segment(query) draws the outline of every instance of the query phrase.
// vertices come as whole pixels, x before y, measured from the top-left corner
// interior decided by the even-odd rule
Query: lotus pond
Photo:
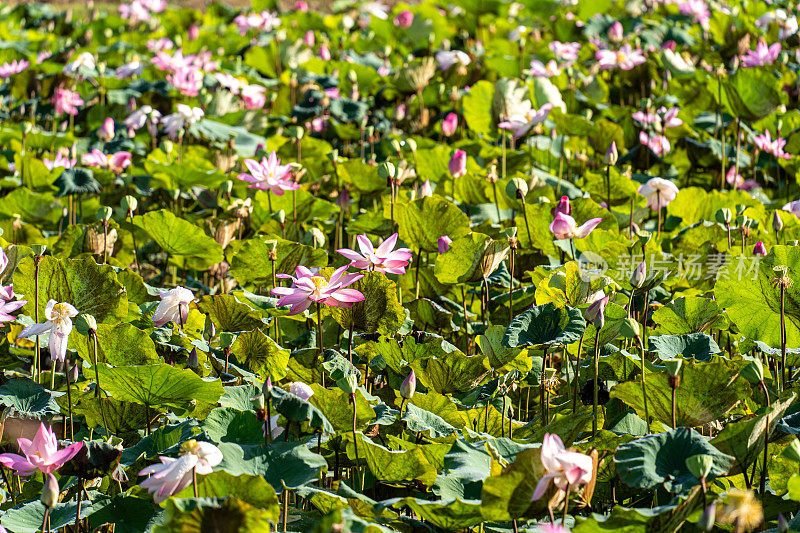
[[[246,9],[213,2],[200,11],[156,0],[134,0],[116,5],[0,4],[0,370],[0,532],[503,532],[800,531],[800,183],[800,42],[796,4],[787,0],[425,0],[412,4],[344,1],[316,4],[255,0]]]

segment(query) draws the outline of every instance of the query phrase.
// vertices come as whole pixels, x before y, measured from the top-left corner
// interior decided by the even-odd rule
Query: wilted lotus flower
[[[108,116],[104,121],[101,127],[98,129],[97,134],[98,138],[104,142],[108,142],[114,138],[115,134],[115,128],[114,119]]]
[[[58,443],[55,433],[42,423],[32,441],[26,438],[17,438],[18,445],[24,456],[12,453],[0,454],[0,464],[12,469],[20,476],[29,476],[38,470],[45,474],[54,472],[78,453],[83,446],[83,442],[77,442],[63,449],[58,450]]]
[[[448,164],[448,168],[450,173],[453,178],[458,178],[466,174],[467,155],[465,151],[457,149],[451,158]]]
[[[587,236],[602,222],[602,218],[594,218],[589,220],[579,227],[573,218],[560,212],[557,212],[555,218],[548,228],[554,235],[556,239],[581,239]]]
[[[48,301],[45,311],[45,315],[47,321],[26,327],[18,336],[18,338],[26,338],[31,336],[49,333],[49,348],[51,356],[54,360],[65,361],[69,335],[72,329],[72,323],[71,318],[77,316],[78,311],[75,307],[68,303],[58,303],[52,299]]]
[[[415,392],[416,386],[416,377],[413,368],[411,371],[401,384],[399,390],[401,397],[407,400],[412,398]]]
[[[200,442],[193,439],[181,444],[182,455],[178,459],[160,456],[161,464],[150,465],[139,472],[140,476],[151,476],[140,484],[153,495],[155,502],[159,503],[178,493],[191,484],[193,479],[193,471],[200,475],[210,474],[215,466],[221,463],[223,456],[220,450],[212,444],[207,442]]]
[[[552,481],[561,490],[566,490],[568,484],[573,487],[591,482],[594,468],[593,461],[590,456],[566,450],[560,438],[555,434],[545,434],[541,448],[540,459],[547,472],[538,482],[531,500],[536,500],[542,497]]]
[[[153,320],[156,327],[160,327],[171,321],[182,326],[186,323],[189,310],[189,305],[195,297],[189,289],[179,286],[172,289],[159,291],[160,301],[153,316]]]
[[[647,206],[654,210],[658,210],[665,207],[675,199],[679,191],[678,187],[670,181],[662,178],[655,177],[650,179],[644,184],[639,187],[638,192],[647,198]]]
[[[767,255],[767,251],[765,246],[763,242],[759,240],[754,247],[753,252],[754,255],[758,255],[765,256]]]
[[[441,124],[442,132],[445,137],[449,137],[453,135],[457,129],[458,123],[458,117],[456,113],[450,112],[444,119]]]

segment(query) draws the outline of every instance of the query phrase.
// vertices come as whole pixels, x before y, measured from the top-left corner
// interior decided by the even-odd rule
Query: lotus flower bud
[[[399,390],[401,397],[408,400],[412,398],[415,392],[416,386],[416,377],[413,369],[404,380],[401,384]]]
[[[57,480],[51,472],[46,475],[40,501],[47,509],[52,509],[58,501],[60,490]]]
[[[325,236],[319,228],[313,227],[306,232],[305,237],[305,241],[310,244],[314,248],[324,248],[326,240]]]
[[[794,462],[800,463],[800,441],[796,438],[791,441],[789,445],[782,450],[781,455],[786,458]]]
[[[618,21],[615,21],[609,28],[607,32],[607,37],[610,42],[614,43],[618,43],[622,41],[624,37],[624,32],[622,24]]]
[[[75,363],[71,368],[69,374],[69,378],[72,383],[74,383],[78,381],[80,373],[80,369],[78,363]]]
[[[716,503],[712,502],[709,506],[705,508],[702,514],[697,523],[698,528],[704,531],[711,531],[714,527],[716,515]]]
[[[396,171],[396,167],[390,162],[386,161],[381,163],[378,167],[378,176],[389,181],[390,178],[394,178]]]
[[[97,137],[105,143],[106,143],[113,139],[115,135],[115,124],[113,118],[107,117],[97,132]]]
[[[754,247],[753,252],[754,255],[758,255],[765,256],[767,255],[767,251],[765,246],[763,242],[759,240]]]
[[[508,197],[515,200],[522,199],[527,195],[529,190],[528,185],[526,181],[520,178],[512,178],[506,186],[505,190]]]
[[[732,218],[732,213],[730,209],[726,208],[718,209],[715,214],[715,218],[717,222],[726,226],[730,225]]]
[[[442,122],[441,126],[443,135],[446,137],[449,137],[453,135],[457,129],[458,125],[458,117],[455,112],[450,112],[445,118]]]
[[[607,295],[592,303],[585,312],[586,319],[592,322],[597,330],[603,329],[604,323],[604,315],[605,309],[610,299],[611,295]]]
[[[186,364],[187,368],[194,369],[198,367],[199,363],[198,353],[196,347],[194,347],[189,354]]]
[[[96,217],[98,221],[104,222],[108,222],[111,218],[113,214],[112,208],[107,206],[101,206],[96,213]]]
[[[126,212],[126,216],[130,215],[131,213],[135,212],[138,206],[138,200],[134,197],[130,195],[127,195],[122,198],[121,202],[121,206]]]
[[[268,376],[262,387],[262,394],[267,398],[271,397],[273,386],[271,379],[272,378]]]
[[[437,241],[438,249],[439,254],[442,254],[448,251],[451,243],[452,243],[452,239],[450,237],[445,235],[440,237]]]
[[[713,456],[706,454],[699,454],[688,457],[685,461],[685,463],[690,472],[699,480],[707,477],[713,466]]]
[[[555,217],[559,213],[569,216],[572,211],[570,201],[568,197],[564,194],[559,200],[555,207],[551,209],[551,215]]]
[[[642,287],[646,278],[647,274],[646,261],[643,260],[637,267],[633,272],[630,279],[630,283],[633,287],[637,289]]]
[[[772,227],[774,231],[778,232],[782,230],[784,225],[784,224],[780,216],[778,211],[774,211],[773,213],[772,222]]]
[[[672,358],[665,361],[665,365],[668,373],[672,376],[677,376],[680,369],[682,365],[683,360],[676,358]]]
[[[448,164],[448,168],[450,173],[453,178],[458,178],[466,174],[467,159],[467,155],[465,151],[457,149],[452,156]]]
[[[611,145],[605,153],[604,162],[607,166],[615,166],[618,160],[619,156],[616,145],[615,141],[612,141]]]

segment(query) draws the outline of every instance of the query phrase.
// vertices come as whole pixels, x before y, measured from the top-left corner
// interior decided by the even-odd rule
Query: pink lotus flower
[[[758,255],[765,256],[767,255],[767,251],[765,246],[763,242],[759,240],[754,247],[753,252],[754,255]]]
[[[266,191],[268,190],[281,197],[285,191],[297,190],[301,187],[291,179],[291,165],[280,165],[280,159],[277,158],[276,154],[273,150],[267,158],[262,158],[261,163],[253,159],[244,159],[245,166],[250,170],[250,174],[239,174],[238,179],[250,183],[248,187]]]
[[[605,309],[610,299],[611,295],[607,295],[592,303],[584,314],[587,321],[592,322],[598,330],[603,328]]]
[[[3,300],[0,304],[0,323],[10,322],[17,319],[16,317],[10,314],[24,306],[27,302],[27,300],[14,300],[15,296],[12,285],[0,287],[0,300]]]
[[[363,277],[363,274],[351,274],[346,272],[349,265],[345,265],[334,271],[329,280],[307,268],[303,266],[296,267],[296,276],[278,273],[276,277],[292,279],[292,287],[275,287],[270,293],[280,297],[278,302],[278,306],[291,305],[288,315],[303,313],[312,303],[319,303],[334,307],[351,307],[355,303],[365,300],[364,296],[359,290],[345,288]]]
[[[54,95],[54,103],[56,114],[68,114],[73,116],[78,114],[78,106],[82,106],[84,102],[78,93],[64,88],[56,88]]]
[[[59,167],[67,169],[71,169],[75,166],[77,162],[76,158],[69,159],[64,153],[59,151],[56,155],[55,159],[51,161],[51,160],[43,157],[43,163],[48,170],[52,170]]]
[[[262,109],[266,103],[266,88],[262,86],[254,84],[246,85],[241,89],[241,97],[244,102],[246,109]]]
[[[295,10],[303,13],[308,12],[309,8],[308,4],[306,1],[302,0],[298,0],[295,4]]]
[[[29,61],[25,60],[19,61],[15,60],[10,62],[4,63],[0,67],[0,78],[4,79],[16,74],[20,73],[27,69],[30,65]]]
[[[17,441],[20,449],[24,456],[12,453],[0,454],[0,463],[14,470],[18,476],[29,476],[38,470],[44,474],[48,474],[54,472],[78,453],[83,446],[83,442],[78,442],[59,450],[56,434],[42,423],[32,441],[26,438],[18,438]]]
[[[465,151],[457,149],[454,153],[449,162],[448,167],[450,173],[453,178],[458,178],[466,174],[467,155]]]
[[[49,334],[49,349],[53,360],[64,361],[66,356],[68,342],[68,338],[73,326],[71,318],[77,316],[78,310],[70,304],[65,302],[57,303],[56,300],[50,299],[46,305],[45,314],[46,321],[42,323],[37,323],[25,328],[19,333],[18,338],[24,338],[46,334]]]
[[[104,121],[102,125],[97,132],[97,137],[104,142],[108,142],[114,138],[115,134],[115,126],[114,119],[108,116]]]
[[[181,444],[182,455],[178,459],[160,456],[161,464],[150,465],[139,472],[140,476],[151,476],[140,484],[154,496],[155,503],[159,503],[180,492],[191,484],[193,479],[193,470],[196,474],[203,475],[210,474],[215,466],[221,463],[223,456],[220,450],[212,444],[207,442],[199,442],[193,439]]]
[[[125,151],[120,151],[108,156],[108,168],[116,174],[120,174],[131,165],[132,153]]]
[[[708,24],[710,19],[710,11],[705,1],[706,0],[678,0],[678,7],[681,14],[693,17],[696,22],[700,24],[704,28],[708,28]]]
[[[560,438],[555,434],[545,434],[541,448],[540,459],[547,472],[538,482],[531,501],[542,498],[552,481],[561,490],[566,490],[568,484],[572,487],[591,482],[594,467],[592,458],[583,454],[566,450]]]
[[[537,524],[534,533],[570,533],[570,530],[563,526],[557,523],[547,523],[543,524]]]
[[[170,50],[174,48],[174,44],[168,37],[163,37],[158,39],[151,39],[147,41],[146,46],[149,51],[155,53],[166,50]]]
[[[782,210],[790,212],[796,216],[796,217],[800,217],[800,200],[796,200],[785,204],[782,208]]]
[[[622,41],[624,37],[624,30],[622,25],[619,21],[615,21],[609,28],[607,31],[607,37],[609,41],[613,43],[617,43]]]
[[[93,167],[98,167],[102,168],[107,166],[108,159],[106,155],[101,151],[97,149],[93,149],[92,151],[88,153],[81,156],[81,161],[83,165]]]
[[[196,40],[199,36],[199,28],[197,25],[193,24],[194,25],[191,25],[188,31],[188,41],[192,41]]]
[[[167,79],[182,95],[190,97],[197,96],[202,87],[204,74],[200,69],[186,67],[177,69],[173,74],[168,74]]]
[[[647,198],[647,206],[654,210],[658,210],[665,207],[675,199],[679,191],[678,187],[672,182],[662,178],[655,177],[650,179],[644,184],[639,187],[638,193]]]
[[[640,142],[651,150],[655,154],[660,157],[666,154],[670,151],[671,147],[669,140],[664,135],[657,135],[649,136],[645,131],[640,131],[639,136]]]
[[[577,60],[582,45],[578,42],[571,42],[563,43],[559,41],[553,41],[549,43],[549,47],[558,61],[564,62],[568,67]]]
[[[743,184],[745,180],[741,175],[736,172],[736,167],[732,165],[726,173],[726,180],[728,184],[732,186],[734,190],[739,188]]]
[[[608,50],[598,50],[595,55],[599,65],[604,70],[618,68],[625,70],[630,70],[646,61],[643,51],[638,49],[634,50],[630,44],[626,43],[616,51]]]
[[[587,236],[602,222],[602,218],[594,218],[589,220],[579,227],[574,219],[570,215],[566,215],[557,211],[555,218],[548,228],[554,235],[556,239],[581,239]]]
[[[194,299],[194,295],[190,290],[180,286],[167,290],[159,290],[159,296],[161,299],[153,315],[153,320],[156,327],[160,327],[170,322],[182,325],[186,323],[189,310],[189,305]]]
[[[307,46],[312,47],[314,46],[316,41],[315,36],[315,34],[313,30],[308,30],[304,35],[303,41]]]
[[[514,138],[519,138],[527,134],[532,127],[545,121],[550,111],[554,105],[550,103],[546,103],[539,109],[529,109],[525,114],[516,114],[511,116],[505,121],[499,123],[498,126],[502,129],[506,129],[511,131]]]
[[[396,27],[402,28],[406,28],[410,27],[414,20],[414,16],[412,12],[406,9],[401,12],[394,18],[393,22]]]
[[[457,129],[458,123],[458,117],[456,113],[450,112],[444,119],[441,124],[442,132],[445,137],[449,137],[453,135]]]
[[[470,64],[471,60],[469,56],[464,52],[459,50],[452,50],[448,51],[440,51],[435,54],[435,58],[441,71],[446,71],[456,65],[466,66]]]
[[[550,60],[546,65],[538,60],[535,59],[530,62],[530,67],[529,74],[535,77],[540,77],[549,78],[559,76],[561,72],[557,62],[554,60]]]
[[[440,237],[437,241],[438,253],[442,254],[448,251],[450,246],[453,241],[449,236],[445,235]]]
[[[332,56],[328,46],[324,45],[320,45],[319,52],[319,57],[324,61],[330,61]]]
[[[769,131],[767,129],[764,134],[754,137],[754,142],[759,149],[772,155],[777,158],[790,159],[791,155],[783,151],[783,148],[787,142],[784,138],[777,137],[773,140]]]
[[[568,196],[564,195],[560,199],[556,206],[551,210],[551,215],[555,217],[559,213],[566,215],[571,215],[571,206],[570,201]]]
[[[361,253],[348,249],[340,249],[336,251],[351,261],[351,266],[358,269],[384,272],[388,274],[396,274],[400,275],[405,273],[405,268],[413,256],[407,247],[394,250],[399,234],[394,233],[375,249],[366,234],[360,235],[356,238]]]
[[[781,50],[781,45],[779,41],[769,46],[768,47],[764,41],[759,41],[756,46],[756,50],[748,50],[741,58],[743,68],[749,68],[770,65],[775,62]]]

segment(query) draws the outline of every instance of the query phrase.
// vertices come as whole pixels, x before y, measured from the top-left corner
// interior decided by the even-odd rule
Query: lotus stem
[[[645,350],[644,345],[641,339],[637,335],[636,339],[639,345],[640,350],[641,366],[641,382],[642,388],[644,409],[645,415],[645,422],[649,425],[649,414],[646,390],[645,367]]]
[[[781,339],[781,375],[779,392],[781,392],[785,389],[786,383],[786,371],[787,349],[787,340],[785,322],[785,291],[786,289],[785,284],[781,283],[780,302],[780,317]]]
[[[598,328],[595,336],[593,360],[594,375],[593,380],[593,408],[592,433],[593,437],[596,436],[597,430],[598,391],[599,383],[598,377],[599,371],[600,332]]]
[[[609,211],[611,207],[610,200],[610,165],[606,165],[605,186],[606,184],[606,201]]]
[[[70,368],[69,360],[68,357],[65,361],[65,375],[67,383],[68,408],[69,424],[69,428],[70,440],[74,442],[74,432],[73,423],[74,425],[73,415],[71,395],[71,391]]]
[[[765,488],[768,459],[768,448],[769,426],[769,412],[766,416],[765,433],[763,464],[760,480],[759,488],[759,492],[763,498],[765,494]],[[767,408],[770,409],[770,400],[768,391],[763,380],[758,383],[764,392]]]
[[[138,273],[141,273],[141,269],[139,261],[137,244],[136,246],[135,230],[133,227],[131,230],[132,241],[134,253],[136,268]],[[134,223],[134,217],[133,210],[129,210],[128,215],[130,220],[132,227]]]
[[[43,257],[42,255],[36,254],[33,259],[35,272],[34,273],[35,294],[34,299],[34,321],[39,324],[39,281],[40,263]],[[34,377],[34,381],[38,383],[41,369],[40,350],[40,342],[38,334],[35,340],[35,358],[33,362],[33,368],[32,372]]]
[[[265,437],[265,444],[269,445],[272,441],[272,437],[271,434],[272,430],[271,425],[271,397],[265,398],[266,402],[266,418],[265,422],[266,426]]]
[[[581,360],[581,354],[585,331],[581,335],[579,340],[577,352],[576,357],[576,362],[574,376],[574,390],[572,402],[572,413],[575,414],[577,409],[577,400],[579,393],[579,372]]]
[[[525,198],[523,195],[521,199],[523,209],[522,210],[528,237],[528,243],[529,247],[532,247],[532,235],[530,230],[528,218],[527,213]]]
[[[357,421],[357,408],[355,392],[350,394],[350,401],[353,407],[352,430],[354,445],[354,470],[357,475],[359,475],[358,468],[358,447],[356,435]],[[364,481],[362,476],[362,486]]]
[[[547,418],[546,396],[545,392],[546,388],[546,372],[548,356],[549,345],[544,345],[543,361],[541,377],[540,399],[542,419],[542,427],[547,426],[548,422]]]

